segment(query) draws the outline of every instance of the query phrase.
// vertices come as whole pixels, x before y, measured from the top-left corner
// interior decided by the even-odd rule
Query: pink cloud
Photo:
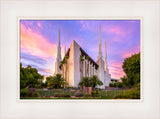
[[[109,71],[112,75],[111,76],[112,78],[116,78],[119,79],[125,75],[125,73],[123,71],[122,66],[123,62],[117,62],[114,60],[113,59],[110,63]]]
[[[132,55],[140,52],[140,46],[139,46],[134,49],[135,50],[125,52],[122,56],[122,58],[126,58],[131,56]]]
[[[115,34],[123,36],[126,35],[126,31],[125,33],[121,27],[114,27],[109,30],[111,33],[115,33]]]
[[[80,21],[81,26],[82,25],[80,29],[80,31],[85,30],[86,30],[90,27],[89,26],[88,22],[82,21]]]
[[[55,73],[54,72],[53,70],[49,69],[44,69],[45,72],[51,74]]]
[[[32,55],[34,55],[45,59],[50,58],[55,58],[56,56],[56,44],[53,44],[49,43],[47,39],[46,39],[40,34],[32,32],[33,31],[29,28],[26,28],[22,23],[21,25],[21,30],[20,34],[21,44],[21,49],[23,52],[30,53]]]
[[[37,24],[38,27],[42,28],[41,23],[39,21]]]

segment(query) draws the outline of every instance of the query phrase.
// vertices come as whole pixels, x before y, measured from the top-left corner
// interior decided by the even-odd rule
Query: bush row
[[[122,95],[118,95],[113,98],[118,99],[140,99],[140,90],[138,89],[131,89],[133,90],[129,90],[125,92],[126,93]]]
[[[37,92],[35,92],[29,93],[28,89],[23,89],[21,90],[20,91],[20,97],[39,97],[41,95]]]
[[[120,82],[116,83],[110,83],[109,86],[112,87],[117,87],[122,88],[123,86],[124,85]]]
[[[70,95],[69,94],[61,93],[56,93],[55,92],[54,97],[70,97]]]

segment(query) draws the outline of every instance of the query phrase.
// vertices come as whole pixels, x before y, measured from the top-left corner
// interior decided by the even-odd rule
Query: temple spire
[[[59,29],[59,36],[58,34],[59,38],[58,36],[58,41],[57,54],[57,60],[61,61],[61,50],[60,37],[60,27]]]
[[[54,75],[62,73],[61,72],[61,71],[59,67],[60,66],[61,58],[61,50],[60,37],[60,28],[59,30],[58,37],[58,41],[57,52],[57,56],[55,64],[55,71]]]
[[[107,60],[107,43],[105,41],[105,70],[108,74],[109,73]]]
[[[64,48],[64,54],[66,54],[66,45]]]
[[[102,58],[102,48],[101,35],[101,26],[100,24],[99,31],[99,50],[98,59],[101,58]]]

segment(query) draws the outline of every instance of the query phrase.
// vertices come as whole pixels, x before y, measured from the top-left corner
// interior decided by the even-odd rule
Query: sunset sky
[[[24,67],[30,65],[35,68],[37,68],[39,73],[46,76],[53,75],[55,68],[55,62],[57,50],[58,38],[58,30],[60,27],[61,39],[61,43],[62,59],[64,55],[64,45],[68,49],[74,39],[84,50],[85,50],[90,57],[96,62],[98,54],[99,32],[99,26],[101,23],[101,34],[102,44],[103,58],[104,56],[105,46],[105,42],[107,42],[107,52],[109,71],[112,78],[119,78],[125,75],[123,71],[122,66],[124,59],[140,51],[140,20],[20,20],[20,50],[21,48],[20,54],[21,62]]]

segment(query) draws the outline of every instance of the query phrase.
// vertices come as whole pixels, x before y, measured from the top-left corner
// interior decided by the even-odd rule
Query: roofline
[[[85,54],[84,55],[88,56],[94,65],[96,65],[97,69],[99,66],[98,65],[87,53],[80,47],[81,52]]]

